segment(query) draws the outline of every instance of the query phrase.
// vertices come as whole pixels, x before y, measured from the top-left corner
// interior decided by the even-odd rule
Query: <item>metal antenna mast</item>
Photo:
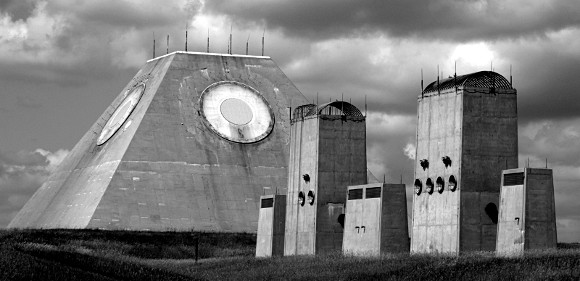
[[[264,45],[265,39],[264,41],[265,33],[265,27],[264,29],[262,39],[262,51],[261,55],[264,56]]]
[[[424,82],[423,79],[423,70],[421,67],[421,97],[423,97]]]
[[[231,24],[230,29],[229,41],[229,45],[228,50],[229,48],[229,54],[232,54],[232,36],[233,24]]]
[[[246,55],[248,55],[249,43],[250,35],[252,34],[249,34],[248,37],[246,44]]]

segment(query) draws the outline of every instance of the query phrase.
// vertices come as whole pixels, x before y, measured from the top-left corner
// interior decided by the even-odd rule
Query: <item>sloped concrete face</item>
[[[555,211],[553,177],[551,169],[525,168],[503,170],[502,179],[496,252],[499,255],[515,256],[522,255],[526,250],[556,248],[557,239]]]
[[[176,52],[148,62],[78,144],[56,172],[15,218],[10,227],[45,227],[156,230],[190,230],[256,232],[260,197],[264,187],[280,188],[284,192],[288,174],[289,113],[287,108],[306,102],[305,98],[269,57],[258,57]],[[248,143],[240,142],[217,133],[205,117],[202,106],[204,90],[219,82],[237,83],[251,88],[254,95],[265,104],[272,121],[270,130],[261,138]],[[133,111],[115,134],[101,145],[97,145],[97,139],[104,125],[110,118],[128,91],[140,83],[145,85],[144,93]],[[232,124],[230,129],[245,132],[242,124]]]
[[[106,191],[138,126],[168,68],[171,63],[172,57],[167,57],[147,64],[141,69],[75,146],[57,169],[29,200],[7,227],[12,228],[86,228],[89,224],[94,213],[103,195]],[[107,122],[116,109],[123,101],[128,91],[146,80],[147,84],[141,99],[121,129],[112,136],[115,140],[110,140],[106,148],[97,145],[98,138]]]
[[[311,114],[306,116],[294,111],[291,129],[290,156],[284,255],[309,255],[340,251],[342,247],[343,226],[340,220],[341,216],[344,212],[345,194],[348,185],[365,184],[367,180],[366,155],[366,133],[365,118],[361,115],[352,116],[339,112],[341,105],[334,104],[330,108],[323,106],[317,107],[313,104]],[[360,114],[354,106],[348,104],[348,108],[352,107]],[[342,108],[346,111],[347,107]]]
[[[386,253],[409,253],[409,241],[407,219],[407,204],[404,184],[391,184],[377,183],[372,184],[353,186],[349,186],[347,196],[344,228],[343,245],[343,253],[362,256],[376,256]]]
[[[493,251],[495,247],[497,223],[497,207],[499,203],[499,189],[502,169],[517,167],[517,92],[501,75],[490,72],[482,72],[458,77],[457,82],[475,80],[472,86],[467,83],[454,85],[453,78],[445,80],[440,84],[450,87],[433,91],[435,82],[428,86],[429,92],[424,92],[418,99],[417,149],[415,171],[415,192],[413,200],[413,213],[411,251],[419,253],[457,253],[461,251],[482,250]],[[489,77],[494,78],[484,83],[480,82]]]

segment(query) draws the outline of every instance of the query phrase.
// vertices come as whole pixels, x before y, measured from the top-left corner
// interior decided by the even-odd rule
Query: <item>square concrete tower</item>
[[[508,80],[494,72],[482,71],[433,82],[427,86],[418,98],[417,150],[416,155],[411,244],[411,252],[420,253],[457,253],[461,251],[482,250],[492,251],[496,249],[497,213],[502,170],[518,167],[517,108],[517,92]]]
[[[260,197],[260,204],[257,236],[256,257],[282,256],[284,252],[285,219],[286,209],[286,195],[265,195]]]
[[[295,109],[291,120],[290,153],[284,255],[308,255],[338,251],[342,249],[343,222],[342,221],[345,199],[344,195],[349,185],[366,184],[367,178],[366,149],[366,133],[365,118],[357,108],[349,103],[336,101],[318,106],[311,104],[301,106]]]
[[[384,253],[398,253],[409,252],[409,242],[407,218],[407,204],[404,184],[394,184],[377,183],[373,184],[348,186],[347,200],[346,205],[343,242],[343,253],[348,254],[367,256],[377,256]]]
[[[557,236],[552,169],[524,168],[503,171],[500,198],[497,242],[496,251],[498,255],[522,255],[525,250],[538,249],[556,248]]]

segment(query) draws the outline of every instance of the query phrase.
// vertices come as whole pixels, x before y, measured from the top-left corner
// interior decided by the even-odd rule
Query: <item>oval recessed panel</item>
[[[114,135],[128,118],[136,106],[140,99],[144,91],[145,87],[143,84],[139,86],[134,88],[128,93],[124,99],[111,116],[103,128],[97,140],[97,145],[102,145]]]
[[[214,132],[220,136],[228,140],[241,143],[251,143],[259,141],[267,137],[273,129],[274,123],[274,115],[267,102],[259,92],[251,87],[242,83],[231,81],[221,81],[213,84],[207,87],[202,93],[200,99],[200,104],[202,115],[207,126]]]
[[[223,101],[220,107],[220,111],[223,117],[229,122],[235,125],[243,125],[247,124],[252,120],[253,116],[252,110],[248,104],[241,100],[236,98],[231,98]]]

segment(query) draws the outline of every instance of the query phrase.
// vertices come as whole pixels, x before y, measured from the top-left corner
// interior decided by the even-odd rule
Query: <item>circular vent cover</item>
[[[240,143],[251,143],[259,141],[268,136],[272,130],[274,125],[274,115],[267,102],[258,91],[245,84],[233,81],[221,81],[213,84],[207,87],[201,94],[200,103],[201,112],[206,124],[213,131],[222,137],[228,140]]]
[[[97,140],[97,145],[102,145],[114,135],[119,129],[130,115],[136,106],[140,99],[146,86],[142,84],[132,89],[131,89],[124,99],[111,116],[103,128],[99,137]]]

